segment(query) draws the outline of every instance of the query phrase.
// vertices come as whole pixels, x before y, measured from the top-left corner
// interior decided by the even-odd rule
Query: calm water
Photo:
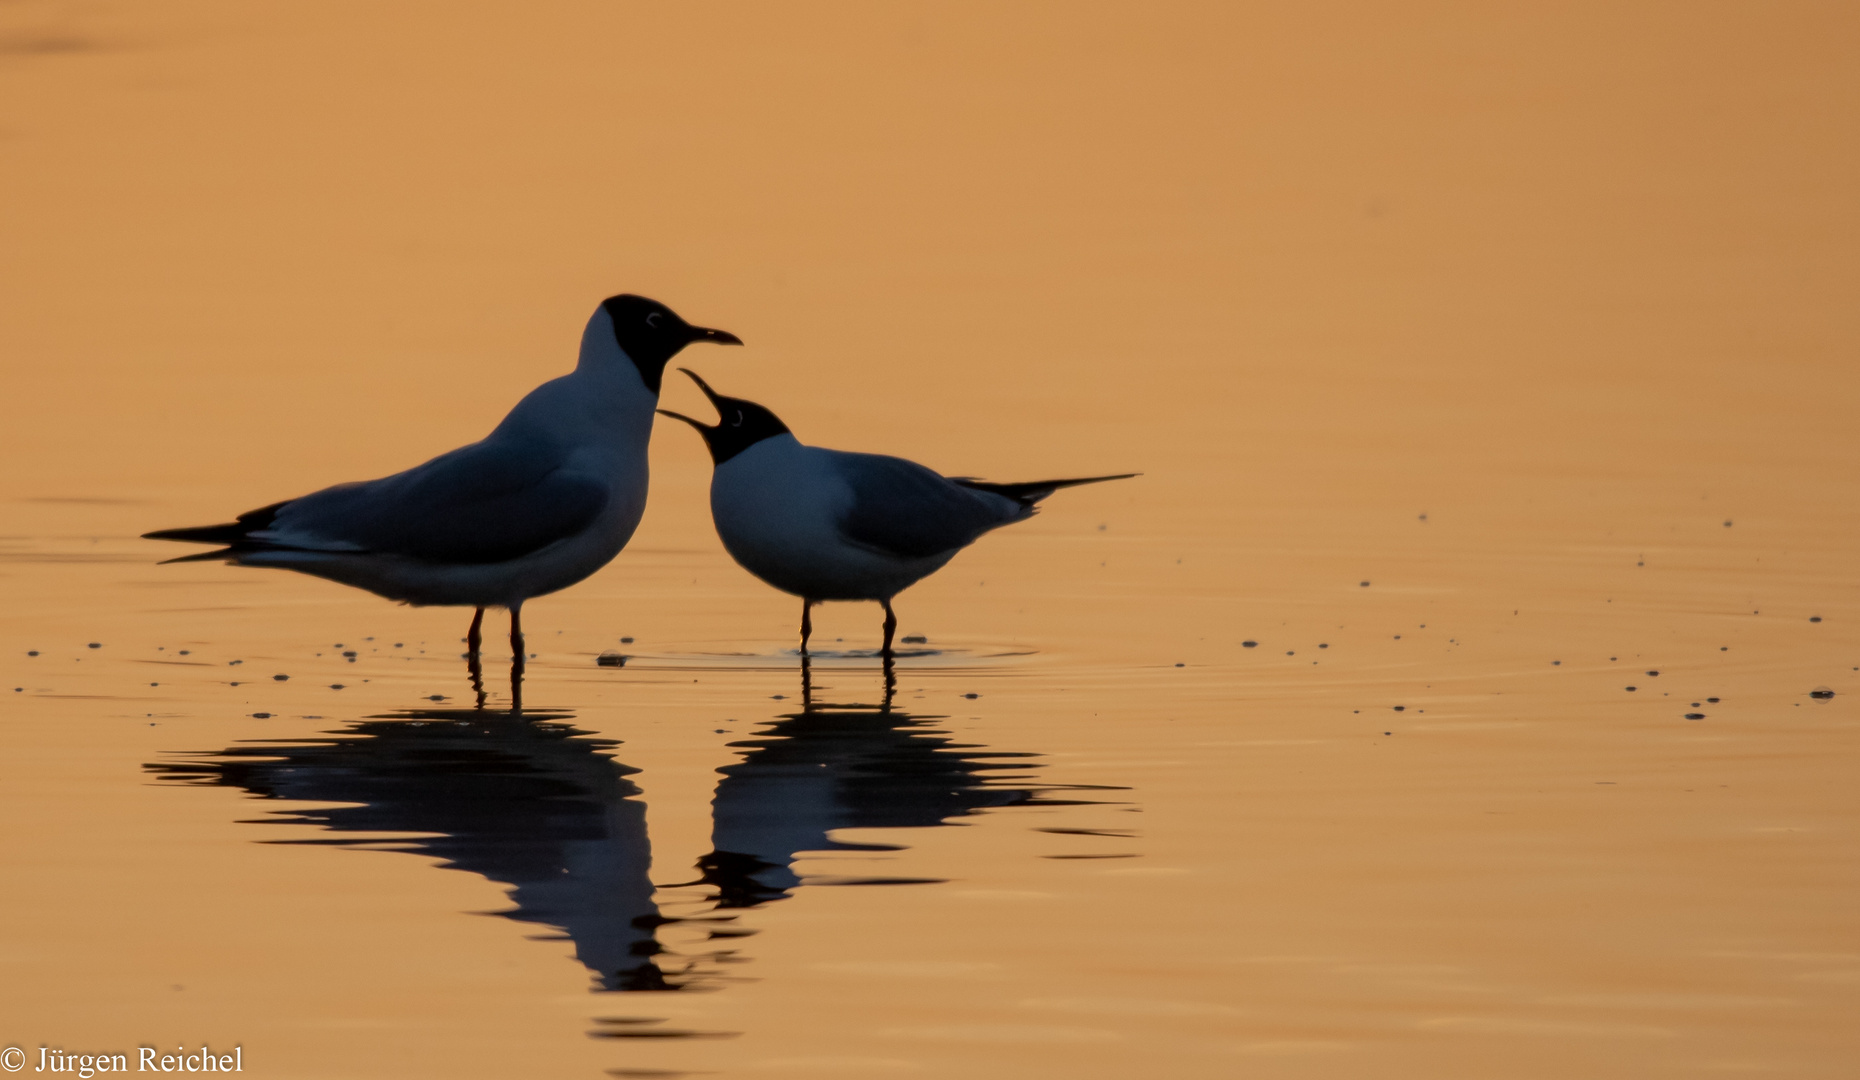
[[[1860,571],[1859,308],[1860,77],[1847,54],[1860,26],[1845,7],[1475,8],[706,8],[702,16],[581,4],[532,10],[19,2],[0,9],[0,354],[10,415],[1,430],[0,781],[0,1044],[91,1053],[209,1043],[260,1076],[1515,1077],[1852,1074],[1860,993]],[[593,304],[619,290],[647,293],[749,345],[681,357],[723,391],[767,402],[808,442],[895,453],[992,480],[1141,470],[1140,479],[1056,494],[1037,519],[987,538],[897,604],[909,645],[887,696],[871,605],[822,608],[808,686],[793,650],[797,606],[733,566],[709,527],[703,449],[682,427],[655,438],[653,503],[631,547],[589,582],[532,604],[523,715],[511,716],[505,653],[491,650],[481,711],[460,656],[461,611],[401,608],[326,582],[215,565],[155,566],[178,549],[132,538],[403,467],[483,434],[527,388],[566,369]],[[667,406],[696,410],[697,392],[668,379]]]

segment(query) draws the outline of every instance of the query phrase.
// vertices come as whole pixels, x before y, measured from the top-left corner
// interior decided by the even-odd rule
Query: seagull
[[[470,606],[476,608],[468,635],[468,656],[476,663],[485,608],[502,606],[510,612],[510,639],[519,674],[524,654],[519,610],[526,600],[574,585],[608,563],[627,544],[643,514],[648,488],[647,448],[665,365],[690,343],[743,344],[729,332],[691,325],[658,301],[624,293],[604,300],[586,324],[575,371],[544,383],[524,397],[486,438],[389,477],[339,485],[244,513],[233,523],[149,532],[144,538],[217,544],[221,547],[167,562],[222,561],[239,565],[282,568],[334,580],[410,605]]]
[[[691,370],[682,368],[720,413],[715,426],[663,408],[659,412],[690,424],[703,438],[715,463],[710,497],[714,523],[725,548],[741,566],[768,584],[802,598],[801,649],[804,660],[811,629],[810,606],[823,601],[878,601],[884,610],[882,655],[890,658],[897,621],[891,602],[898,593],[937,570],[987,531],[1032,517],[1039,502],[1059,489],[1133,477],[1129,474],[1015,483],[993,483],[966,477],[945,477],[922,465],[897,457],[834,450],[802,444],[770,410],[754,402],[720,395]]]

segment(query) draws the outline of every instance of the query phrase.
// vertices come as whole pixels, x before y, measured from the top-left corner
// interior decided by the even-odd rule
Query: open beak
[[[726,331],[694,326],[690,328],[693,335],[691,341],[705,341],[725,345],[743,345],[742,339]]]
[[[657,409],[656,412],[685,422],[697,429],[701,434],[715,429],[715,425],[708,425],[690,417],[670,410],[662,409]]]
[[[690,377],[711,402],[721,412],[720,396],[699,376],[690,369],[681,367],[678,370]]]

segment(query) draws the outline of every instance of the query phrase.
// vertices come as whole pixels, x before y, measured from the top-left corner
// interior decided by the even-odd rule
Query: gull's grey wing
[[[902,558],[924,558],[964,547],[989,530],[1025,517],[1031,511],[1004,497],[963,488],[924,466],[896,457],[840,452],[834,452],[841,476],[851,488],[854,497],[838,523],[840,534],[854,544]]]
[[[504,440],[467,445],[409,471],[375,481],[335,486],[283,505],[267,528],[251,537],[279,547],[392,554],[431,561],[466,564],[496,563],[521,557],[584,529],[597,518],[608,500],[607,486],[599,480],[560,468],[560,453],[551,445]]]

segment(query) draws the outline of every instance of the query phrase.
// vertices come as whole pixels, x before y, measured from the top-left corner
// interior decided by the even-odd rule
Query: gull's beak
[[[721,412],[720,397],[703,379],[690,369],[681,367],[678,370],[690,377],[716,408],[717,406]]]
[[[692,326],[692,341],[705,341],[725,345],[741,345],[744,343],[737,336],[726,331],[715,329]]]
[[[701,433],[716,429],[714,425],[708,425],[685,415],[667,409],[657,409],[656,412],[688,423]]]

